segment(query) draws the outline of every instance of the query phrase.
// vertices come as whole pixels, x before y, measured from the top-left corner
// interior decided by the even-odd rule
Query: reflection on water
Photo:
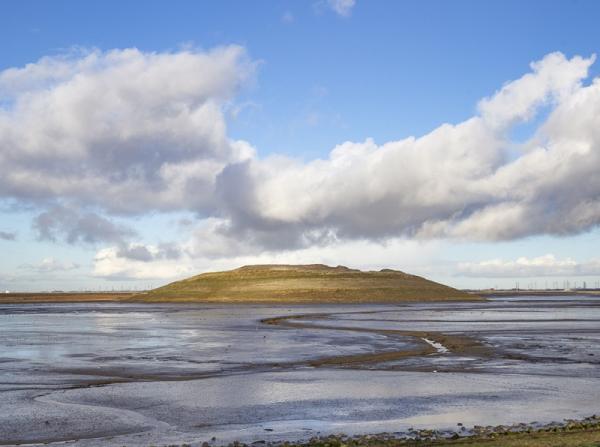
[[[121,445],[203,441],[216,434],[220,440],[302,438],[319,431],[352,432],[400,431],[412,426],[453,427],[456,423],[485,424],[559,419],[596,413],[600,399],[600,299],[558,296],[550,299],[498,299],[482,303],[433,303],[394,305],[240,306],[90,303],[82,304],[0,305],[0,443],[80,439],[78,445],[106,445],[105,436],[116,436]],[[406,336],[390,336],[385,330],[420,331],[473,337],[492,348],[493,355],[472,356],[437,348],[432,355],[314,368],[308,361],[320,358],[414,350],[422,341]],[[305,315],[295,322],[324,326],[320,329],[260,324],[261,319],[285,315]],[[361,328],[360,332],[334,329],[336,327]],[[327,319],[307,314],[328,314]]]

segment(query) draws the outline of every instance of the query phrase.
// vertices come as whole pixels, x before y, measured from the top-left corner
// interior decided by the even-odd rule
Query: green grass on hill
[[[230,271],[201,274],[184,280],[172,283],[149,292],[137,295],[134,299],[148,301],[233,302],[231,303],[252,302],[262,303],[287,302],[333,303],[338,302],[384,302],[438,300],[473,300],[481,298],[414,275],[392,270],[387,270],[365,272],[341,266],[333,267],[318,264],[314,265],[266,265],[246,266]]]

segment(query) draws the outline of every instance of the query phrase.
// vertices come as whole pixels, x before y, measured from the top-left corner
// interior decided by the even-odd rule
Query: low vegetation
[[[561,423],[552,423],[541,426],[535,424],[521,424],[481,427],[477,426],[470,430],[461,426],[457,432],[439,432],[435,430],[411,430],[410,435],[398,437],[393,434],[366,435],[351,437],[340,435],[333,435],[325,437],[316,437],[302,443],[279,443],[277,447],[418,447],[594,447],[600,447],[600,417],[595,415],[581,420],[567,420]]]
[[[417,276],[393,270],[370,271],[366,272],[341,266],[333,267],[318,264],[314,265],[265,265],[245,266],[231,271],[206,273],[173,283],[136,296],[136,300],[151,301],[231,302],[236,303],[246,302],[265,303],[287,302],[308,303],[343,303],[414,301],[439,300],[473,300],[481,298]]]
[[[422,429],[416,430],[410,429],[408,434],[402,435],[390,433],[350,436],[339,434],[312,438],[307,441],[292,442],[259,440],[249,444],[238,442],[229,443],[226,447],[600,447],[600,416],[594,415],[580,420],[566,420],[562,422],[555,422],[540,426],[536,423],[528,424],[523,423],[482,427],[478,426],[468,429],[461,424],[457,424],[458,431],[442,431]],[[212,447],[220,445],[217,439],[213,437],[210,442],[203,442],[200,447]],[[164,447],[191,447],[191,444],[171,444]]]

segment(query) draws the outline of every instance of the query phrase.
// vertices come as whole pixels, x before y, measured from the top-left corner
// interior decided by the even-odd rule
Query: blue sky
[[[598,52],[600,3],[592,1],[464,2],[430,1],[407,2],[355,0],[341,14],[330,1],[314,1],[246,2],[74,2],[4,2],[0,8],[0,72],[37,63],[44,57],[77,59],[72,53],[101,52],[135,48],[142,54],[174,54],[182,51],[209,52],[218,47],[239,46],[251,72],[219,105],[229,140],[244,140],[254,148],[256,160],[284,157],[302,164],[329,157],[334,147],[347,141],[362,143],[371,138],[376,145],[426,135],[445,123],[458,124],[478,114],[478,102],[531,71],[530,64],[558,51],[568,60],[576,56],[587,58]],[[8,236],[0,239],[0,288],[16,290],[140,287],[159,284],[192,272],[230,267],[247,260],[270,261],[328,262],[370,268],[389,266],[426,275],[460,287],[511,286],[565,280],[593,283],[600,278],[596,260],[599,237],[595,214],[582,227],[563,229],[558,223],[545,230],[526,232],[512,231],[508,237],[424,237],[399,229],[396,235],[392,224],[384,230],[362,231],[333,223],[335,216],[308,225],[303,231],[332,232],[343,247],[320,242],[286,246],[287,233],[259,243],[264,231],[239,222],[240,211],[216,210],[217,205],[158,207],[142,212],[113,207],[106,201],[82,205],[80,198],[68,193],[28,194],[12,185],[1,185],[0,230]],[[99,216],[112,224],[135,229],[136,237],[130,240],[75,237],[71,242],[57,226],[53,237],[43,237],[34,223],[38,215],[58,207]],[[154,247],[161,243],[175,244],[187,255],[176,263],[188,266],[183,270],[163,265],[149,269],[147,265],[161,262],[157,253],[122,267],[98,268],[97,254],[119,244]],[[191,241],[208,218],[227,219],[236,240],[250,239],[255,244],[208,257]],[[508,130],[510,145],[526,141],[540,128],[555,105],[523,120]],[[598,74],[598,63],[591,63],[580,83],[587,87]],[[474,264],[495,259],[502,273],[477,270]],[[20,98],[32,91],[14,93],[0,83],[0,94]],[[588,203],[598,195],[591,185],[588,197],[562,198]],[[17,119],[10,102],[3,98],[6,112]],[[0,151],[16,150],[10,147],[0,139]],[[303,225],[313,217],[312,212],[299,218]],[[540,257],[553,255],[556,261],[545,261]],[[520,258],[528,258],[525,263],[510,264]],[[513,274],[524,264],[525,273]],[[19,132],[30,132],[25,124]],[[480,206],[479,199],[469,206]]]
[[[4,2],[0,34],[1,68],[18,67],[75,46],[109,49],[135,47],[145,51],[167,51],[189,44],[205,48],[234,43],[245,46],[252,57],[260,61],[256,84],[244,92],[249,100],[261,105],[252,115],[231,124],[231,135],[251,141],[262,153],[281,152],[308,157],[325,156],[334,145],[345,140],[361,141],[370,136],[380,142],[426,133],[444,122],[459,122],[472,114],[479,99],[492,93],[506,82],[522,75],[529,63],[551,52],[560,51],[568,55],[596,53],[600,32],[597,26],[600,5],[593,1],[413,2],[357,2],[349,18],[340,17],[316,2],[255,2],[227,1],[206,3],[174,1],[80,3],[72,1],[42,2]],[[307,125],[307,117],[312,111],[322,117],[316,129]],[[294,20],[288,24],[283,18],[288,11]],[[592,75],[599,73],[593,66]]]

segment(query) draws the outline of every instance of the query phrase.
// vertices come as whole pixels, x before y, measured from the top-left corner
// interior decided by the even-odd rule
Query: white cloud
[[[532,118],[538,105],[551,102],[558,103],[572,95],[581,85],[581,80],[586,77],[590,64],[594,62],[595,55],[588,59],[577,56],[568,60],[560,53],[551,53],[539,61],[531,63],[532,72],[523,76],[519,79],[505,85],[491,97],[483,99],[479,104],[479,109],[484,120],[490,125],[504,127],[518,121],[523,121]]]
[[[343,17],[348,17],[350,16],[355,5],[355,0],[326,0],[328,7],[337,14]]]
[[[144,257],[136,257],[129,254],[129,256],[124,255],[121,247],[110,247],[99,250],[95,256],[94,261],[93,275],[99,277],[116,280],[147,279],[173,279],[190,275],[195,273],[192,263],[184,263],[179,260],[161,256],[159,247],[149,245],[147,246],[138,246],[138,251],[144,253]]]
[[[589,276],[600,275],[600,260],[594,259],[583,262],[578,262],[570,258],[562,259],[557,259],[553,254],[548,254],[543,256],[533,258],[521,257],[515,260],[508,260],[496,259],[484,261],[476,263],[460,263],[457,267],[457,275],[472,277],[497,278],[534,277],[569,276]]]
[[[499,240],[519,238],[532,234],[570,234],[586,230],[600,223],[600,181],[594,174],[600,167],[600,115],[589,112],[600,106],[600,82],[584,87],[581,82],[594,58],[584,59],[577,57],[569,60],[555,52],[533,65],[533,72],[504,86],[500,91],[480,104],[482,113],[456,125],[446,124],[419,138],[412,137],[379,145],[370,139],[361,143],[346,142],[333,149],[328,159],[303,162],[280,156],[272,156],[264,160],[252,159],[225,167],[217,182],[218,192],[231,219],[230,228],[246,235],[285,230],[294,233],[286,239],[293,243],[314,231],[332,234],[337,238],[362,238],[383,239],[391,237],[450,238],[477,240]],[[509,138],[511,126],[530,118],[537,108],[552,103],[553,111],[534,137],[523,146],[521,155],[515,159],[508,156],[515,145]],[[572,125],[581,129],[572,133]]]
[[[225,164],[252,156],[252,149],[246,143],[231,141],[227,136],[222,107],[253,74],[254,66],[241,47],[229,46],[206,52],[187,50],[170,53],[145,53],[135,49],[84,52],[43,58],[22,68],[12,68],[0,72],[0,99],[6,104],[0,111],[0,160],[3,170],[0,180],[0,196],[39,201],[66,198],[72,202],[96,205],[113,212],[142,213],[149,209],[167,210],[188,207],[199,209],[214,206],[213,184],[215,177]]]
[[[532,64],[530,73],[508,83],[491,96],[480,101],[477,113],[462,123],[444,124],[425,135],[378,144],[370,138],[362,142],[345,142],[335,147],[328,157],[307,162],[279,155],[259,158],[249,143],[228,138],[225,117],[237,92],[252,76],[255,66],[241,47],[229,46],[206,52],[188,50],[172,53],[146,53],[136,50],[96,51],[46,58],[22,68],[0,72],[0,90],[3,100],[0,112],[0,196],[43,207],[35,227],[49,238],[108,244],[95,258],[97,276],[172,277],[213,262],[220,263],[250,259],[294,259],[294,253],[322,258],[327,250],[362,243],[376,245],[403,238],[430,239],[505,240],[536,234],[572,235],[600,224],[600,80],[584,84],[594,58],[568,57],[555,52]],[[124,214],[141,216],[172,211],[192,212],[200,217],[193,237],[163,246],[132,244],[126,228],[117,226],[113,217]],[[526,143],[518,144],[510,139],[512,127],[532,119],[542,107],[550,113]]]

